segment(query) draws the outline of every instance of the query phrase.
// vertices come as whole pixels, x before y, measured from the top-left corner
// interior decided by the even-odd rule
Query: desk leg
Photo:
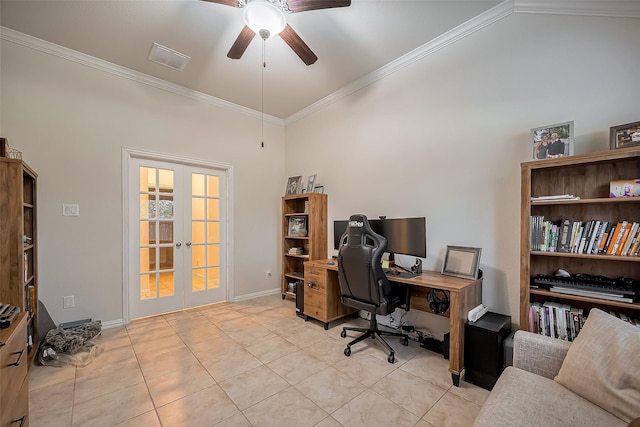
[[[480,280],[471,286],[467,287],[459,292],[450,292],[450,370],[454,386],[459,386],[460,374],[464,368],[464,328],[468,311],[480,304],[482,300],[482,281]]]
[[[461,375],[452,373],[451,375],[452,381],[454,386],[459,387],[460,381],[460,376]]]

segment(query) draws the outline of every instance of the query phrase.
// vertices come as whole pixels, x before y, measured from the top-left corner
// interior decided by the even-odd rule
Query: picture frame
[[[570,121],[531,129],[530,135],[531,135],[530,141],[532,149],[532,156],[533,160],[539,160],[574,155],[574,122]]]
[[[610,149],[614,149],[631,147],[640,146],[640,121],[636,122],[610,127]]]
[[[316,193],[318,193],[323,194],[324,192],[324,186],[315,186],[313,191]]]
[[[288,223],[288,231],[287,235],[293,237],[306,237],[308,233],[307,228],[307,220],[306,216],[290,216]]]
[[[444,263],[442,269],[442,274],[452,276],[469,279],[477,279],[479,275],[479,267],[481,252],[481,248],[457,246],[451,246],[447,245]]]
[[[302,176],[296,176],[292,177],[289,177],[288,180],[285,192],[285,195],[292,195],[299,194],[301,189],[302,181]]]
[[[311,193],[309,192],[314,192],[314,188],[317,176],[317,174],[309,175],[306,190],[306,192]]]

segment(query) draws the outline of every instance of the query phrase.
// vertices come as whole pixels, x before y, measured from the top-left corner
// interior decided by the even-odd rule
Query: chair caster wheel
[[[388,362],[393,364],[395,362],[395,358],[394,354],[390,354],[392,355],[389,355],[387,361],[388,359]]]
[[[349,357],[351,355],[351,351],[350,347],[346,347],[348,348],[345,348],[344,352],[345,356]]]
[[[342,338],[346,338],[347,334],[345,330],[342,330],[341,334],[340,334]]]
[[[408,343],[409,341],[407,337],[405,337],[402,344],[405,346],[408,346]]]

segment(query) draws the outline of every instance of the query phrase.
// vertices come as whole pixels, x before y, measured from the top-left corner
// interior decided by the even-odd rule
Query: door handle
[[[177,242],[175,246],[178,248],[180,248],[182,244],[180,243],[182,242]]]
[[[186,246],[189,247],[190,247],[192,243],[189,241],[187,243],[186,241]]]

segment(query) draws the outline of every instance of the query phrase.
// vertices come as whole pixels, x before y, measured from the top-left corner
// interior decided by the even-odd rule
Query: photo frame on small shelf
[[[533,159],[536,160],[569,156],[574,154],[574,122],[571,121],[542,127],[531,129],[531,142],[533,153]]]
[[[314,192],[317,193],[323,194],[324,192],[324,186],[317,186],[315,187],[314,188]]]
[[[317,176],[317,174],[316,174],[308,176],[308,180],[306,190],[307,194],[308,193],[314,192],[314,188]]]
[[[289,177],[288,180],[285,195],[293,195],[297,194],[301,192],[302,180],[302,176],[295,176],[293,177]]]
[[[614,149],[631,147],[640,146],[640,121],[616,126],[610,128],[610,149]]]
[[[481,252],[481,248],[466,247],[458,246],[449,246],[448,244],[442,270],[442,274],[452,276],[469,279],[477,279],[479,275],[479,265]]]
[[[293,237],[306,237],[308,233],[307,228],[307,220],[306,216],[293,216],[289,218],[288,227],[288,236]]]

